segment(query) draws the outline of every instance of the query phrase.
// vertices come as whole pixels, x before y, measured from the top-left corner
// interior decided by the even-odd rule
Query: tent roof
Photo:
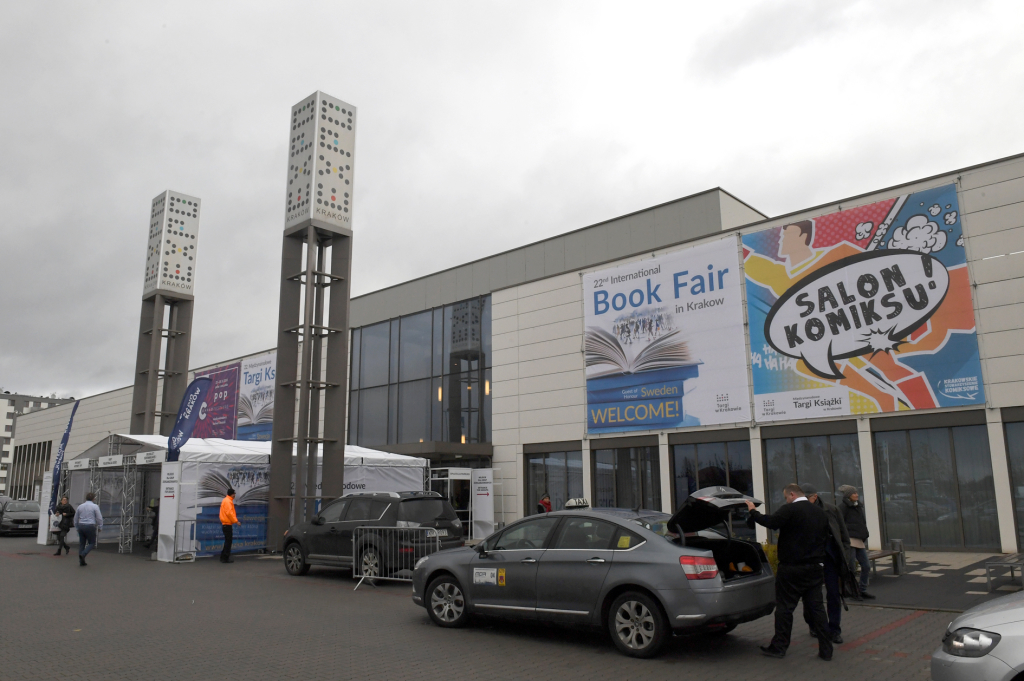
[[[244,441],[215,438],[192,438],[182,446],[179,461],[204,462],[268,463],[272,444],[266,441]],[[166,451],[168,437],[157,435],[142,435],[112,434],[78,455],[75,459],[92,459],[108,455],[110,438],[117,437],[121,439],[120,452],[126,454],[155,451]],[[429,465],[427,459],[383,452],[352,445],[345,445],[345,465],[414,467],[425,468]],[[318,450],[318,459],[323,457]]]

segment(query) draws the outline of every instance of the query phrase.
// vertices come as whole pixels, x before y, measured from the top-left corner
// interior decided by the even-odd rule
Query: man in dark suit
[[[819,657],[825,660],[832,660],[833,646],[828,631],[828,622],[822,599],[823,571],[822,565],[826,555],[826,542],[829,525],[827,516],[821,508],[810,503],[799,486],[794,483],[786,486],[783,491],[786,504],[772,515],[762,515],[748,500],[749,522],[757,523],[767,528],[779,531],[778,546],[779,565],[776,580],[775,634],[769,645],[760,647],[766,656],[783,658],[790,644],[794,611],[801,598],[810,616],[812,628],[819,642]]]

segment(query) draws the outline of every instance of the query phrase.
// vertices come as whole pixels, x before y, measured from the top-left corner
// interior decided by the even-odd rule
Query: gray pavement
[[[948,613],[854,606],[844,616],[844,643],[830,664],[816,658],[816,644],[800,622],[795,627],[794,645],[784,660],[764,658],[756,648],[771,636],[772,617],[743,625],[727,636],[675,638],[660,658],[644,661],[622,657],[602,633],[537,625],[482,622],[462,630],[443,630],[431,624],[424,610],[412,604],[408,584],[354,590],[348,572],[315,568],[304,578],[289,577],[278,558],[239,557],[231,566],[204,559],[193,564],[169,565],[104,551],[91,554],[88,567],[77,566],[76,545],[68,557],[53,557],[53,548],[37,546],[33,539],[0,537],[0,678],[82,680],[133,679],[377,679],[614,679],[784,679],[796,674],[841,675],[843,679],[928,679],[928,659],[952,616]]]

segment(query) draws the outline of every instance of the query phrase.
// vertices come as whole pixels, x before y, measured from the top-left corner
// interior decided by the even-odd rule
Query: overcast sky
[[[1024,151],[1024,6],[1019,2],[620,2],[196,2],[0,2],[0,388],[14,392],[82,396],[132,383],[151,198],[167,188],[202,197],[191,365],[197,366],[274,346],[290,107],[319,88],[358,107],[353,288],[356,295],[719,185],[770,216]]]

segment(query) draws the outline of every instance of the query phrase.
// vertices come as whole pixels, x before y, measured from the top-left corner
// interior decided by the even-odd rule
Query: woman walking
[[[61,552],[62,547],[65,551],[65,555],[70,552],[70,548],[66,541],[66,537],[72,525],[75,513],[75,509],[69,504],[68,496],[63,496],[59,504],[54,509],[54,514],[60,516],[57,533],[58,547],[55,556],[59,556]]]

